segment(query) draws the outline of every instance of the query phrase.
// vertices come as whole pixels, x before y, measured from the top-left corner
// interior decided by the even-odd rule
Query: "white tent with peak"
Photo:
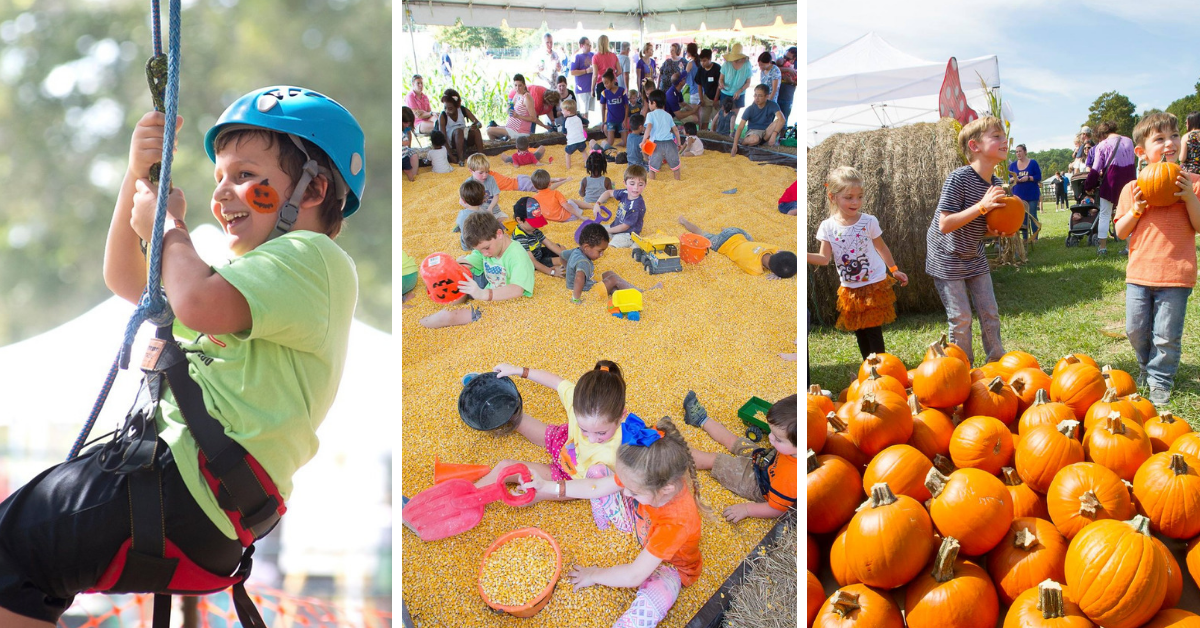
[[[929,61],[904,52],[871,32],[828,54],[807,64],[807,113],[808,145],[814,146],[832,134],[900,126],[917,122],[933,122],[939,119],[939,95],[946,72],[947,60]],[[981,80],[992,90],[1000,87],[998,59],[995,54],[957,62],[963,90],[969,105],[979,113],[989,109]],[[1011,121],[1011,113],[1005,104],[1004,119]]]

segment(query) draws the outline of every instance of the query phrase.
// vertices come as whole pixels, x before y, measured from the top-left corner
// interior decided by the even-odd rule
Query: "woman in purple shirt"
[[[1099,142],[1090,152],[1091,170],[1085,183],[1085,189],[1099,188],[1099,221],[1097,239],[1097,253],[1104,256],[1107,252],[1106,245],[1113,209],[1125,185],[1136,178],[1136,160],[1132,139],[1116,134],[1117,124],[1107,120],[1100,123],[1096,130],[1096,136]]]
[[[650,78],[652,81],[656,79],[657,73],[657,63],[653,56],[653,44],[646,43],[636,65],[637,75],[637,82],[639,90],[644,83],[646,78]]]

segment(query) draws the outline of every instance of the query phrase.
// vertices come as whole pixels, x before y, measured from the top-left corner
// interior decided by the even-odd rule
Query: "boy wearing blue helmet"
[[[162,285],[175,315],[174,340],[163,338],[162,358],[148,356],[142,367],[164,373],[161,397],[146,408],[144,424],[41,474],[0,505],[0,626],[52,626],[79,591],[188,591],[232,586],[220,578],[244,579],[249,570],[249,546],[276,524],[292,489],[292,475],[317,452],[316,431],[332,403],[341,378],[358,289],[353,260],[333,242],[345,217],[357,210],[365,181],[364,134],[352,115],[339,104],[312,90],[283,86],[258,89],[232,103],[204,139],[217,179],[210,206],[236,258],[211,267],[196,254],[184,222],[187,209],[181,189],[171,191],[162,249]],[[161,158],[165,117],[151,112],[138,121],[131,140],[129,167],[117,201],[106,244],[103,276],[112,292],[135,303],[145,287],[147,266],[138,240],[150,240],[158,191],[148,180],[150,166]],[[161,529],[138,538],[146,522]],[[143,517],[147,502],[158,509],[155,516]],[[124,464],[145,451],[151,452],[136,464]],[[147,553],[146,535],[158,540]],[[213,452],[213,430],[220,448]]]

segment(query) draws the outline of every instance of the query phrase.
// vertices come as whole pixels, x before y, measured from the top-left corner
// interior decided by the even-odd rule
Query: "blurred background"
[[[391,458],[389,408],[380,403],[391,356],[391,19],[392,2],[377,0],[305,0],[282,3],[239,0],[184,0],[181,21],[180,133],[171,178],[187,195],[192,236],[210,263],[223,255],[223,237],[209,211],[214,172],[203,148],[203,135],[230,102],[256,87],[291,83],[320,91],[350,109],[366,132],[367,179],[362,208],[346,223],[338,242],[357,262],[359,299],[346,371],[338,399],[320,431],[321,447],[315,459],[297,474],[287,517],[255,554],[254,581],[266,597],[264,613],[277,617],[297,599],[313,599],[330,622],[295,619],[270,625],[374,625],[391,610]],[[152,107],[143,66],[152,53],[150,0],[0,0],[0,287],[0,485],[0,501],[40,471],[64,458],[87,415],[120,344],[132,306],[111,297],[101,275],[105,236],[127,160],[129,136],[136,121]],[[135,626],[136,604],[99,596],[80,596],[63,625],[111,625],[94,619],[103,611],[118,625]],[[111,430],[128,410],[140,374],[122,371],[92,437]],[[164,40],[169,2],[162,0]],[[221,601],[209,608],[219,615]]]

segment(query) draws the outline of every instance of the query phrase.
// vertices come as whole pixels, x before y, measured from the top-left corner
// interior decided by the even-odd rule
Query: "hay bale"
[[[926,233],[936,208],[942,186],[947,176],[963,164],[957,145],[957,127],[952,119],[947,118],[935,123],[921,123],[895,128],[833,135],[809,151],[807,157],[808,251],[816,251],[820,247],[815,237],[818,225],[829,216],[824,184],[829,171],[844,165],[856,167],[864,178],[864,200],[861,211],[877,217],[885,239],[900,269],[909,275],[909,285],[897,289],[896,313],[942,311],[943,307],[936,293],[932,277],[925,273]],[[809,306],[828,325],[837,319],[836,296],[839,280],[833,264],[814,270],[810,283]]]
[[[747,559],[747,573],[741,583],[731,589],[730,594],[731,600],[729,609],[725,613],[725,627],[730,628],[790,628],[799,625],[797,615],[798,583],[797,558],[798,544],[797,511],[793,510],[785,516],[788,523],[771,545]]]

